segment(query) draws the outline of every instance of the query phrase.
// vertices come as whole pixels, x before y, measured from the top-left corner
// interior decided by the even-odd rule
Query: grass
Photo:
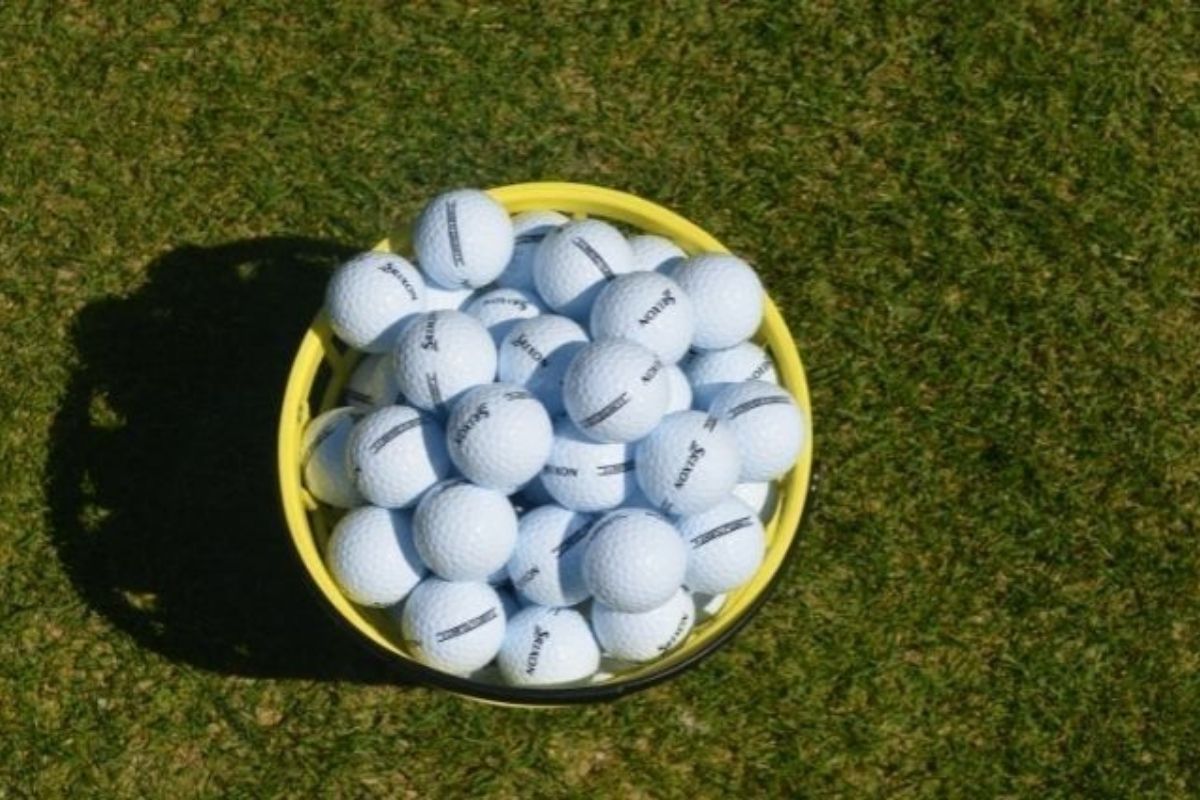
[[[1200,331],[1200,18],[1189,4],[1062,4],[754,3],[726,7],[623,4],[399,9],[379,3],[32,3],[0,5],[0,660],[0,796],[498,796],[1185,797],[1200,792],[1200,572],[1197,522]],[[272,477],[273,424],[286,365],[332,262],[376,239],[438,189],[568,178],[634,191],[681,211],[754,260],[797,336],[812,384],[822,496],[780,590],[753,625],[701,669],[616,705],[535,714],[474,705],[423,688],[393,685],[313,605],[284,545]]]

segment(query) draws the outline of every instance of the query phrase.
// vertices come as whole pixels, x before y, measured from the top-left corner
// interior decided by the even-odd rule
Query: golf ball
[[[351,508],[362,504],[364,500],[354,484],[352,476],[347,466],[347,447],[351,433],[361,413],[351,408],[342,407],[329,410],[310,421],[305,429],[301,443],[301,462],[304,482],[309,491],[317,500],[339,508]]]
[[[590,329],[593,340],[621,338],[640,344],[653,352],[666,364],[673,364],[683,356],[691,344],[696,323],[692,303],[673,280],[656,272],[635,272],[612,279],[601,291],[591,310]]]
[[[423,492],[450,474],[452,467],[446,448],[444,430],[433,418],[409,406],[385,406],[363,417],[351,433],[347,446],[347,461],[357,489],[372,504],[387,508],[402,508],[413,504]]]
[[[567,369],[563,383],[563,404],[569,416],[585,435],[597,441],[610,442],[633,442],[651,432],[662,417],[667,405],[667,385],[662,362],[655,354],[638,344],[619,339],[590,343],[578,353]]]
[[[499,288],[481,294],[467,306],[466,312],[478,319],[490,333],[498,346],[512,327],[521,320],[536,316],[541,313],[541,305],[532,295],[520,290],[511,288]]]
[[[806,438],[806,425],[802,414],[790,394],[778,385],[761,381],[749,381],[727,387],[717,394],[709,409],[710,414],[722,420],[735,435],[741,460],[740,482],[766,481],[784,474],[794,465]]]
[[[327,283],[325,305],[331,327],[337,336],[352,347],[369,352],[380,353],[390,350],[402,330],[413,317],[425,309],[425,284],[416,268],[400,256],[388,253],[368,252],[355,257],[338,268]]]
[[[657,512],[641,509],[618,509],[607,514],[595,523],[584,558],[583,569],[585,585],[598,601],[616,610],[633,613],[647,611],[666,603],[681,586],[686,569],[687,555],[682,539],[674,526]]]
[[[400,612],[401,631],[405,643],[416,658],[428,666],[457,675],[466,675],[484,666],[496,656],[504,639],[506,620],[502,603],[495,589],[482,582],[448,582],[436,577],[427,577],[410,593]]]
[[[636,457],[638,483],[648,499],[664,512],[675,515],[695,514],[711,508],[731,492],[737,482],[740,469],[737,441],[733,433],[724,423],[699,411],[682,411],[667,416],[653,433],[637,444]]]
[[[729,254],[711,253],[692,257],[673,268],[670,274],[695,305],[696,327],[693,345],[700,349],[721,349],[731,347],[749,338],[758,328],[763,316],[764,300],[763,288],[753,269],[741,259]]]
[[[495,378],[497,364],[496,349],[490,335],[477,319],[459,311],[435,311],[421,315],[400,335],[394,354],[394,367],[398,386],[412,405],[430,411],[443,411],[462,393],[473,386],[489,383]]]
[[[508,265],[495,282],[502,288],[514,288],[531,295],[537,292],[533,277],[533,262],[537,249],[548,234],[555,229],[569,222],[569,218],[562,214],[552,211],[530,211],[516,215],[512,220],[515,238],[515,243],[512,257]]]
[[[343,390],[343,396],[347,405],[365,411],[384,405],[404,404],[403,394],[397,384],[391,356],[387,354],[369,354],[357,365]]]
[[[677,589],[665,603],[647,611],[632,613],[618,611],[601,603],[596,603],[591,610],[591,620],[594,633],[604,653],[610,657],[629,662],[645,662],[660,657],[676,647],[686,639],[695,622],[696,614],[692,597],[684,589]]]
[[[583,436],[568,418],[560,418],[555,424],[554,437],[549,456],[541,473],[542,484],[554,500],[566,508],[578,511],[598,511],[611,509],[625,504],[637,489],[633,451],[633,445],[628,443],[600,443]]]
[[[498,377],[502,382],[526,386],[543,404],[552,416],[563,412],[562,394],[563,380],[567,369],[575,356],[588,341],[587,335],[577,323],[560,315],[545,314],[516,323],[503,339],[498,348]]]
[[[754,380],[761,380],[773,383],[778,381],[773,361],[761,347],[751,342],[744,342],[728,349],[689,352],[680,363],[692,386],[695,408],[706,411],[717,394],[729,385]]]
[[[413,243],[418,261],[432,281],[445,288],[485,286],[499,276],[511,258],[514,246],[513,224],[504,207],[481,190],[461,189],[438,195],[422,211],[414,227]]]
[[[668,402],[665,414],[692,409],[693,393],[691,385],[682,369],[676,364],[665,366],[664,371],[668,387]]]
[[[593,303],[606,282],[634,269],[632,252],[625,238],[615,227],[599,220],[589,219],[570,222],[549,233],[538,249],[533,262],[533,276],[538,293],[550,308],[581,323],[586,323]]]
[[[634,258],[635,269],[640,270],[661,272],[665,274],[686,259],[686,253],[669,239],[656,235],[645,234],[631,237],[628,239]]]
[[[506,566],[517,538],[517,517],[508,499],[501,493],[480,487],[460,479],[453,479],[434,486],[420,500],[413,515],[413,537],[417,551],[423,560],[436,575],[449,581],[487,581],[490,575]]]
[[[464,476],[477,484],[508,494],[513,492],[537,475],[545,463],[552,445],[553,431],[549,416],[540,402],[524,387],[511,384],[498,383],[474,387],[466,391],[455,404],[447,422],[447,446],[451,459]]]
[[[365,606],[382,607],[398,603],[418,584],[427,571],[414,545],[410,515],[406,512],[365,506],[349,511],[335,526],[326,547],[326,562],[330,572],[346,596],[354,602]]]
[[[508,624],[504,640],[497,658],[499,669],[507,683],[516,686],[540,686],[570,683],[588,678],[597,670],[600,660],[599,648],[585,618],[577,610],[533,606],[521,610]]]
[[[528,512],[519,519],[516,545],[507,565],[508,575],[517,594],[529,602],[545,606],[573,606],[588,598],[589,593],[583,579],[582,564],[595,516],[572,511],[556,505],[545,505]]]
[[[756,511],[735,497],[728,497],[709,510],[679,518],[675,523],[688,549],[688,561],[684,583],[691,591],[709,594],[719,594],[736,588],[751,578],[762,562],[765,546],[765,532]]]

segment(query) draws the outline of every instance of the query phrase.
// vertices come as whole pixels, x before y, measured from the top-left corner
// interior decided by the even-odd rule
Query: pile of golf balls
[[[808,420],[778,378],[772,358],[750,339],[761,324],[765,294],[756,273],[744,260],[727,253],[688,254],[667,238],[617,228],[599,219],[573,220],[550,209],[511,215],[483,191],[462,189],[434,197],[414,222],[412,258],[388,252],[365,252],[338,267],[328,285],[324,309],[336,337],[364,355],[344,387],[343,404],[312,419],[304,433],[301,470],[308,493],[330,508],[345,509],[325,545],[326,565],[350,602],[384,610],[397,641],[417,660],[448,673],[522,687],[584,685],[662,657],[686,641],[694,626],[720,606],[722,596],[753,578],[765,555],[765,525],[778,497],[771,484],[794,466],[808,436]]]

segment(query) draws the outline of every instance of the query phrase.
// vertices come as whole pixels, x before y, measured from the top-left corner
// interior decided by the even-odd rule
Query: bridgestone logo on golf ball
[[[503,395],[503,399],[507,401],[513,401],[533,399],[533,395],[530,392],[523,390],[506,391]]]
[[[302,463],[308,461],[320,445],[333,435],[336,429],[336,425],[326,425],[317,435],[309,446],[304,452],[302,456]]]
[[[518,298],[497,297],[483,300],[480,306],[510,305],[515,307],[522,311],[529,309],[529,302]]]
[[[510,344],[525,353],[542,367],[548,366],[548,361],[546,355],[530,342],[523,332],[515,338]]]
[[[605,280],[611,280],[615,277],[612,269],[601,255],[583,237],[575,237],[571,241],[597,268],[602,274]]]
[[[664,365],[657,357],[650,368],[642,375],[641,380],[642,384],[648,384],[658,375]]]
[[[395,264],[388,262],[377,267],[382,272],[397,278],[405,289],[411,300],[416,301],[418,298],[417,293],[415,288],[409,280],[400,270]]]
[[[589,523],[581,527],[560,542],[552,551],[556,556],[560,558],[593,533],[593,523]]]
[[[436,335],[436,317],[431,315],[425,320],[423,325],[424,329],[420,347],[424,350],[431,350],[435,352],[439,351],[438,342]]]
[[[772,364],[770,359],[764,359],[764,361],[757,366],[751,373],[748,380],[756,380],[760,378],[772,368]]]
[[[701,534],[693,539],[691,542],[693,549],[698,549],[712,541],[739,530],[743,529],[752,525],[752,520],[748,516],[733,520],[725,523]]]
[[[602,465],[597,467],[597,475],[601,477],[605,477],[622,474],[626,473],[634,469],[635,463],[632,459],[621,463],[608,465]]]
[[[578,469],[576,468],[548,464],[543,467],[542,473],[560,477],[578,477]]]
[[[697,441],[693,440],[689,443],[688,450],[688,455],[686,460],[678,475],[674,484],[675,489],[681,489],[686,485],[699,462],[706,454],[706,450]]]
[[[417,417],[395,426],[384,433],[370,444],[369,449],[372,455],[376,455],[385,447],[394,440],[408,431],[419,427],[424,424],[425,420],[421,417]]]
[[[638,325],[643,327],[648,325],[668,307],[675,304],[676,300],[671,289],[667,288],[663,290],[660,299],[653,304],[638,320]]]
[[[587,417],[582,422],[582,427],[587,428],[593,427],[603,422],[614,415],[622,408],[630,402],[630,397],[628,392],[622,392],[619,396],[610,402],[598,411]]]
[[[526,667],[525,671],[527,675],[534,675],[540,657],[540,653],[546,640],[550,637],[550,632],[539,625],[535,624],[534,633],[534,638],[531,649],[526,660]]]
[[[442,643],[466,634],[496,619],[498,615],[496,608],[492,607],[485,612],[473,618],[451,628],[437,632],[435,638],[438,643]]]
[[[757,408],[777,404],[790,404],[790,399],[784,396],[776,395],[771,396],[756,398],[746,401],[735,406],[728,410],[727,415],[728,419],[734,419]]]
[[[463,255],[457,216],[457,201],[452,200],[446,204],[446,217],[448,234],[453,263],[457,268],[461,269],[465,267],[465,261]]]
[[[665,652],[675,646],[679,639],[688,628],[690,623],[691,615],[685,612],[670,637],[663,643],[656,647],[661,652]]]
[[[478,425],[482,420],[490,417],[490,412],[487,403],[485,402],[479,404],[465,421],[456,430],[452,439],[456,445],[461,445],[470,431]]]
[[[513,582],[514,588],[520,590],[534,580],[541,571],[539,567],[533,566]]]

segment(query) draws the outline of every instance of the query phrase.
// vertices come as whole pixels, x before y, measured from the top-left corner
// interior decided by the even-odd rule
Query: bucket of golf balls
[[[338,615],[375,648],[418,679],[470,697],[509,704],[549,705],[612,699],[692,668],[738,630],[758,609],[793,544],[809,486],[812,441],[809,396],[796,344],[753,267],[699,227],[660,206],[625,193],[579,184],[533,183],[488,190],[459,189],[433,197],[407,230],[340,264],[329,279],[324,306],[301,343],[286,390],[279,437],[279,470],[285,515],[296,550],[316,586]]]

